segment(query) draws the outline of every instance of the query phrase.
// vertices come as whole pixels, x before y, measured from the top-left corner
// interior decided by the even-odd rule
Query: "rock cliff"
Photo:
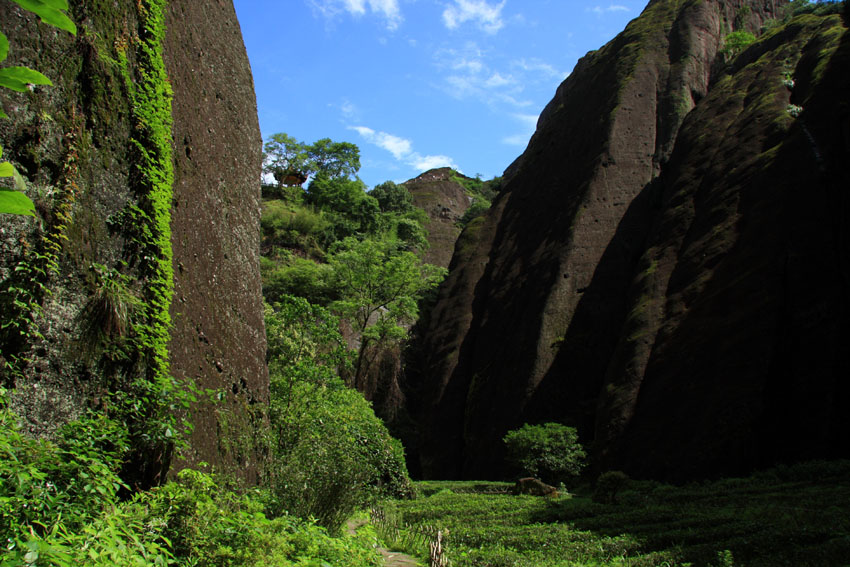
[[[141,485],[156,482],[169,467],[205,461],[250,478],[256,473],[257,458],[250,445],[263,412],[249,410],[267,400],[268,384],[258,263],[260,138],[251,73],[232,2],[150,1],[71,1],[70,16],[79,29],[76,37],[39,22],[9,2],[0,3],[0,22],[11,43],[9,64],[24,64],[48,75],[55,85],[3,97],[9,120],[0,120],[0,138],[6,155],[30,181],[28,191],[38,207],[38,219],[0,216],[3,249],[0,265],[4,386],[16,388],[12,400],[32,434],[45,435],[89,409],[101,412],[130,400],[143,400],[129,419],[138,438],[158,434],[163,441],[139,452],[127,477]],[[188,447],[175,460],[168,442],[178,424],[167,417],[176,411],[193,425]],[[196,402],[181,394],[191,382],[199,391]]]
[[[847,345],[846,250],[846,170],[838,164],[846,157],[847,35],[840,16],[805,16],[774,27],[733,61],[721,52],[725,36],[734,29],[757,32],[782,10],[783,2],[653,0],[617,39],[582,58],[541,116],[527,151],[506,170],[504,186],[488,215],[469,225],[458,241],[448,277],[419,344],[418,375],[425,406],[420,411],[419,458],[425,477],[485,477],[499,474],[502,456],[501,436],[526,422],[558,421],[577,426],[584,441],[593,445],[597,467],[623,469],[631,474],[678,479],[739,471],[776,460],[833,455],[849,425],[840,410],[848,401],[841,345]]]
[[[424,210],[429,217],[425,227],[428,232],[429,249],[424,256],[424,262],[447,268],[450,262],[455,243],[460,232],[458,223],[471,204],[471,198],[456,178],[458,174],[449,168],[438,168],[423,173],[417,177],[404,183],[413,198],[414,205]]]

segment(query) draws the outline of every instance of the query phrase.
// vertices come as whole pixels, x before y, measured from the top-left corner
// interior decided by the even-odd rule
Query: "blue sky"
[[[539,114],[580,57],[610,40],[641,12],[647,0],[614,0],[610,2],[581,2],[569,0],[234,0],[254,76],[262,138],[281,131],[307,143],[323,138],[356,143],[361,148],[361,179],[370,187],[387,180],[405,181],[432,167],[453,166],[469,176],[480,174],[485,180],[500,174],[525,149]]]

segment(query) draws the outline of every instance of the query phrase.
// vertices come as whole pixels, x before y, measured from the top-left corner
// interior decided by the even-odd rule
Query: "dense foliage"
[[[312,144],[305,144],[284,133],[279,133],[271,136],[264,145],[264,173],[273,176],[279,186],[294,184],[300,185],[312,175],[319,174],[332,178],[353,177],[360,168],[359,149],[356,145],[346,142],[334,142],[327,138],[319,140]]]
[[[280,302],[288,295],[304,298],[314,304],[324,306],[349,323],[359,340],[358,353],[352,371],[355,379],[368,371],[377,349],[401,343],[418,314],[418,302],[437,286],[445,274],[445,270],[423,263],[420,257],[428,247],[424,225],[427,218],[424,212],[414,206],[412,197],[404,186],[388,181],[367,192],[364,184],[355,176],[360,161],[349,160],[345,169],[337,166],[339,160],[314,160],[313,177],[305,191],[298,187],[265,202],[261,224],[263,232],[263,259],[261,264],[264,296],[271,303]],[[292,164],[309,155],[308,148],[284,133],[271,136],[267,144],[267,155],[278,155],[280,163]],[[340,148],[339,144],[323,139],[321,148]]]
[[[212,567],[349,565],[360,567],[380,565],[379,558],[373,547],[374,536],[367,532],[354,536],[330,537],[325,530],[309,522],[284,515],[270,520],[263,504],[271,499],[258,490],[246,491],[210,474],[188,469],[181,472],[175,481],[128,498],[130,488],[117,475],[128,447],[126,430],[116,422],[94,415],[65,426],[55,442],[31,439],[18,430],[16,415],[6,407],[6,391],[0,393],[0,540],[5,551],[0,559],[0,567],[37,566],[75,567],[80,566],[208,566]]]
[[[276,514],[286,512],[305,518],[313,517],[330,530],[337,531],[355,510],[382,496],[402,497],[410,492],[402,445],[391,437],[362,395],[346,387],[337,372],[349,365],[351,356],[339,332],[339,320],[326,309],[309,303],[302,298],[284,296],[281,302],[267,307],[266,314],[271,384],[270,418],[273,442],[272,451],[267,467],[272,500],[269,509]]]
[[[527,475],[538,478],[550,484],[566,483],[578,476],[585,465],[586,453],[578,440],[577,429],[556,423],[548,423],[540,425],[525,425],[519,429],[508,432],[503,438],[506,448],[507,460]]]

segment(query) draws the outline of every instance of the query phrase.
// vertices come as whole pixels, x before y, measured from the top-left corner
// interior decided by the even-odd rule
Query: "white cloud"
[[[458,167],[450,157],[441,155],[423,156],[416,154],[416,158],[412,164],[417,170],[424,171],[436,168],[445,167],[450,167],[458,171]]]
[[[532,73],[543,79],[563,79],[569,74],[559,70],[550,64],[536,58],[531,59],[523,59],[512,62],[514,66],[527,73]]]
[[[364,16],[369,12],[383,16],[386,21],[387,28],[391,31],[396,30],[403,20],[398,0],[308,0],[315,10],[328,19],[332,19],[343,13],[348,13],[357,17]]]
[[[586,8],[585,11],[590,12],[596,13],[599,17],[606,13],[621,12],[629,12],[630,10],[627,6],[612,4],[606,7],[598,5],[591,7]]]
[[[498,72],[494,72],[492,76],[485,81],[484,84],[487,88],[497,88],[509,85],[515,84],[515,81],[512,76],[504,76]]]
[[[336,105],[339,110],[346,121],[358,121],[361,114],[360,109],[348,99],[343,99],[339,105]],[[328,105],[332,107],[335,105]]]
[[[439,167],[451,167],[458,170],[458,167],[450,157],[442,155],[423,155],[413,150],[413,145],[410,140],[364,126],[352,126],[348,129],[356,131],[368,142],[377,146],[391,153],[396,160],[414,168],[419,171],[423,171]]]
[[[488,33],[497,33],[504,25],[501,14],[507,0],[503,0],[499,3],[491,5],[485,0],[454,0],[454,4],[448,6],[443,13],[443,21],[447,28],[454,29],[468,21],[475,21],[479,28]]]
[[[475,42],[468,42],[463,47],[439,49],[435,55],[435,66],[443,72],[442,84],[438,87],[452,97],[460,100],[467,99],[474,99],[491,106],[507,105],[519,109],[534,104],[523,97],[526,85],[538,83],[540,78],[531,76],[530,72],[522,66],[512,62],[507,65],[510,71],[491,68],[487,61],[487,53],[481,50]],[[537,69],[536,74],[542,73]],[[537,61],[538,66],[543,64]]]
[[[503,144],[511,146],[516,146],[521,147],[526,146],[530,138],[524,134],[515,134],[502,139]]]

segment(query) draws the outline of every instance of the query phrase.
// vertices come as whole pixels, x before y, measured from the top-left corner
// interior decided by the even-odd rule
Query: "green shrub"
[[[410,484],[400,443],[392,438],[360,393],[345,386],[337,373],[350,363],[350,354],[339,332],[338,319],[323,308],[309,303],[302,298],[284,297],[282,302],[266,310],[270,376],[270,418],[274,444],[268,465],[271,497],[269,508],[274,514],[289,513],[304,518],[315,518],[321,524],[334,532],[359,507],[382,495],[403,496],[409,492]]]
[[[579,442],[575,428],[555,423],[547,423],[542,425],[525,425],[519,429],[508,432],[503,439],[506,447],[508,461],[526,474],[540,479],[549,484],[566,483],[580,474],[585,464],[586,453]]]
[[[412,196],[404,185],[398,185],[391,181],[387,181],[374,187],[368,194],[375,198],[379,205],[381,212],[385,213],[390,212],[404,213],[414,208]]]
[[[272,471],[271,489],[273,498],[272,510],[278,514],[284,511],[302,518],[316,518],[319,524],[335,532],[354,511],[381,496],[403,497],[411,490],[404,461],[403,449],[398,441],[390,437],[383,424],[374,414],[369,404],[360,393],[345,387],[337,377],[322,385],[299,383],[294,385],[288,407],[273,423],[276,440],[276,454],[268,466]],[[288,390],[286,384],[273,385],[275,397]]]
[[[844,7],[844,2],[840,1],[832,0],[813,2],[809,0],[792,0],[789,4],[784,7],[785,18],[790,18],[799,15],[804,14],[827,15],[840,13]]]
[[[102,508],[113,503],[122,484],[117,474],[122,458],[127,450],[127,432],[123,426],[104,417],[89,417],[62,428],[57,442],[32,439],[20,432],[15,414],[5,407],[5,399],[0,399],[0,508],[0,541],[26,540],[26,535],[32,533],[42,536],[60,529],[79,529],[101,513]],[[0,398],[5,398],[5,392],[0,392]]]
[[[458,222],[457,224],[462,228],[466,226],[474,219],[484,214],[490,208],[491,204],[488,200],[481,198],[475,198],[470,206]]]
[[[270,302],[280,301],[283,296],[290,295],[302,297],[316,304],[328,304],[335,296],[331,282],[332,271],[327,265],[318,263],[304,258],[292,257],[286,265],[277,266],[267,263],[263,266],[263,294],[266,300]]]
[[[318,242],[333,224],[325,215],[305,206],[292,206],[282,201],[269,201],[265,205],[261,218],[261,228],[266,243],[276,245],[303,249],[307,251],[311,248],[317,246]]]
[[[596,482],[596,486],[592,498],[594,502],[609,504],[617,504],[617,493],[628,484],[630,479],[626,474],[620,471],[609,471],[600,475]]]
[[[732,57],[736,56],[746,49],[750,45],[755,42],[756,38],[751,32],[738,30],[727,35],[721,52]]]

